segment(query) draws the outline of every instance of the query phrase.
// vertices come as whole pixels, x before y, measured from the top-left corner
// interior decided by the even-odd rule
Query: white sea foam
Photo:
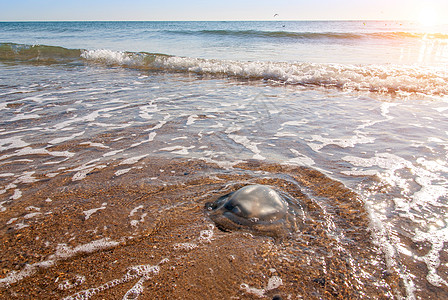
[[[0,173],[0,177],[11,177],[15,175],[12,173],[2,173],[1,175]]]
[[[128,282],[132,280],[139,279],[135,285],[129,290],[126,293],[122,299],[137,299],[144,290],[143,284],[153,276],[159,274],[160,270],[160,265],[168,261],[168,259],[164,259],[157,265],[141,265],[130,267],[125,275],[120,278],[109,281],[97,287],[86,290],[81,291],[73,295],[64,298],[64,300],[86,300],[90,298],[98,293],[109,289],[121,284]]]
[[[124,169],[118,170],[113,174],[116,176],[120,176],[127,173],[133,169],[131,168],[128,168]]]
[[[402,279],[406,289],[408,298],[413,298],[416,288],[411,274],[405,269],[401,267],[397,252],[411,257],[416,260],[424,262],[427,267],[427,280],[433,285],[438,286],[443,285],[448,286],[448,282],[437,273],[440,265],[440,256],[444,243],[448,242],[448,234],[446,230],[446,220],[438,219],[438,216],[431,213],[435,206],[444,210],[446,206],[444,199],[448,193],[448,182],[442,174],[448,171],[445,162],[439,160],[435,161],[430,161],[424,158],[418,158],[412,162],[393,154],[385,153],[377,153],[374,157],[364,158],[346,156],[342,158],[356,166],[367,168],[379,167],[378,176],[382,181],[392,187],[398,187],[401,191],[401,197],[395,197],[393,200],[396,210],[400,212],[401,216],[413,220],[420,220],[412,240],[427,242],[431,247],[430,251],[422,256],[417,255],[413,250],[401,242],[395,233],[392,225],[388,223],[386,209],[388,205],[385,201],[371,201],[369,192],[364,190],[366,206],[369,212],[374,240],[379,245],[386,255],[388,267],[396,270]],[[402,173],[407,171],[413,179],[406,178]],[[411,179],[419,186],[415,187],[411,184]]]
[[[102,155],[104,156],[102,157],[106,157],[113,156],[124,151],[124,149],[118,149],[120,150],[115,150],[108,152]]]
[[[101,158],[96,158],[96,159],[90,161],[78,167],[73,169],[72,171],[76,171],[78,172],[74,174],[72,178],[73,181],[81,180],[87,177],[87,175],[91,172],[96,169],[102,169],[106,167],[106,165],[98,165],[94,164],[99,161],[100,159]]]
[[[137,227],[139,223],[144,223],[145,219],[147,215],[147,213],[143,213],[140,217],[140,219],[138,220],[131,220],[130,222],[131,226],[136,227]]]
[[[13,136],[15,137],[4,138],[0,138],[0,151],[2,151],[17,148],[22,148],[27,146],[30,145],[21,139],[24,137],[17,136]]]
[[[266,61],[237,61],[204,59],[183,57],[130,53],[100,49],[84,51],[81,56],[86,60],[110,65],[117,65],[134,68],[153,69],[190,72],[201,74],[219,74],[244,78],[259,78],[285,82],[291,84],[310,85],[336,87],[349,90],[370,91],[384,93],[394,93],[406,95],[410,93],[420,93],[428,95],[448,95],[448,88],[446,84],[448,77],[448,73],[440,71],[401,65],[373,65],[363,66],[332,64],[272,62]]]
[[[363,158],[352,156],[347,156],[343,157],[344,160],[351,163],[356,166],[368,167],[377,166],[389,170],[396,170],[402,168],[411,166],[411,163],[404,159],[396,155],[388,153],[378,153],[373,157],[367,158]]]
[[[423,232],[419,230],[416,230],[413,240],[417,242],[423,242],[427,241],[431,244],[431,248],[429,252],[423,256],[420,257],[416,256],[416,259],[424,262],[428,269],[427,280],[432,284],[436,286],[444,285],[448,288],[448,282],[444,279],[438,274],[437,269],[440,265],[440,254],[444,249],[444,245],[448,240],[448,227],[445,227],[438,230],[431,231],[427,232]]]
[[[242,145],[249,150],[254,153],[254,154],[253,158],[256,159],[261,160],[265,160],[266,158],[261,155],[261,151],[259,150],[257,146],[260,143],[251,142],[246,136],[242,136],[234,134],[228,134],[229,138],[233,140],[237,143]]]
[[[30,226],[26,224],[22,221],[23,222],[16,223],[14,227],[16,230],[19,230]]]
[[[0,157],[0,161],[6,159],[16,156],[35,155],[43,155],[41,154],[49,155],[57,157],[64,157],[69,158],[74,156],[75,154],[68,151],[50,151],[46,149],[34,149],[30,147],[26,147],[16,151],[15,153],[11,154],[7,154]]]
[[[246,292],[257,296],[258,297],[263,298],[265,297],[265,293],[269,291],[277,288],[283,285],[282,279],[280,277],[276,276],[271,276],[273,277],[270,277],[267,284],[265,288],[258,289],[258,288],[251,287],[247,284],[243,282],[240,286],[240,288],[245,290]]]
[[[74,280],[66,280],[58,285],[58,289],[63,290],[67,290],[72,289],[78,286],[83,284],[85,281],[85,276],[77,275],[72,279]]]
[[[33,212],[35,213],[30,213],[22,217],[25,219],[30,219],[35,217],[38,216],[42,215],[42,213],[38,212]]]
[[[130,147],[130,148],[134,147],[139,146],[145,143],[152,142],[157,134],[156,132],[151,132],[150,134],[149,132],[148,139],[141,141],[137,143],[132,144]]]
[[[56,264],[57,261],[67,259],[81,253],[91,253],[103,249],[114,247],[119,245],[119,242],[113,241],[107,238],[104,239],[96,240],[89,243],[80,245],[74,248],[68,247],[67,245],[63,244],[58,245],[57,249],[55,254],[49,256],[47,260],[40,262],[32,264],[28,264],[20,271],[9,271],[4,278],[0,278],[0,286],[8,286],[21,280],[27,277],[34,275],[39,269],[46,268],[50,267]]]
[[[311,158],[302,154],[298,151],[294,149],[290,149],[290,151],[296,155],[297,155],[297,157],[289,159],[286,163],[287,164],[303,166],[311,166],[315,164],[315,161]]]
[[[102,238],[104,239],[97,240],[71,248],[65,244],[59,244],[55,254],[48,257],[53,260],[67,259],[76,255],[80,253],[91,253],[103,249],[105,249],[117,246],[121,243],[113,241],[108,238]]]
[[[42,262],[37,263],[30,265],[26,265],[25,268],[20,271],[11,271],[7,273],[6,277],[0,279],[0,286],[9,286],[9,285],[17,282],[36,273],[38,269],[43,268],[47,268],[53,265],[55,263],[52,261],[44,261]]]
[[[378,174],[378,172],[374,170],[352,170],[348,171],[341,171],[342,174],[356,176],[373,176]]]
[[[246,283],[242,283],[240,286],[240,288],[244,290],[248,293],[255,295],[260,298],[264,297],[265,291],[266,293],[265,289],[260,289],[252,287],[251,287],[247,284]]]
[[[85,51],[80,55],[85,59],[108,64],[116,64],[131,65],[135,65],[142,64],[143,61],[136,56],[130,55],[124,52],[119,51],[115,51],[104,49],[94,50]]]
[[[148,103],[150,104],[144,106],[140,106],[139,110],[140,108],[139,116],[144,119],[148,120],[152,119],[153,115],[158,111],[157,105],[156,105],[152,102]]]
[[[100,110],[89,113],[88,115],[80,117],[74,117],[71,119],[62,122],[57,124],[50,128],[50,130],[57,131],[66,128],[72,124],[77,123],[75,124],[79,124],[83,122],[92,122],[99,117],[101,110]]]
[[[194,243],[177,243],[173,245],[173,248],[176,250],[190,251],[198,247],[198,245]]]
[[[373,143],[376,139],[372,137],[367,137],[360,134],[359,134],[350,138],[342,139],[336,139],[326,138],[319,135],[313,135],[311,136],[312,138],[311,142],[316,141],[321,143],[322,144],[310,143],[309,144],[309,145],[313,150],[317,152],[319,151],[326,146],[331,145],[335,145],[343,148],[352,147],[353,147],[358,144],[364,144]]]
[[[85,220],[88,220],[91,216],[93,214],[99,211],[99,210],[103,210],[106,209],[107,205],[107,203],[103,203],[101,207],[92,209],[85,211],[82,212],[85,214]]]
[[[283,283],[281,278],[277,276],[274,276],[270,277],[267,285],[265,289],[266,289],[266,291],[272,290],[277,288],[284,284]]]
[[[145,207],[142,205],[136,207],[130,212],[129,216],[131,217],[139,210]]]
[[[190,116],[189,116],[187,121],[186,124],[186,125],[190,125],[194,124],[194,123],[198,118],[198,116],[196,115],[192,115]]]
[[[383,102],[381,105],[380,110],[381,108],[381,115],[387,118],[387,119],[391,119],[393,117],[389,116],[391,106],[392,107],[394,107],[400,105],[397,103]]]
[[[297,137],[297,134],[290,132],[279,131],[273,136],[278,137]]]
[[[199,241],[202,243],[211,243],[211,242],[213,238],[214,234],[213,229],[214,231],[214,225],[210,224],[209,224],[207,230],[204,230],[200,231]]]
[[[290,126],[299,127],[303,125],[308,123],[308,120],[304,119],[305,120],[297,121],[288,121],[281,124],[281,126],[282,128],[286,126]]]
[[[18,220],[18,218],[12,218],[5,224],[9,225],[12,224]]]
[[[17,177],[17,179],[13,182],[16,183],[31,183],[36,182],[39,180],[32,176],[32,175],[36,173],[35,171],[25,171],[24,173]]]
[[[120,165],[131,165],[136,163],[143,158],[148,156],[150,154],[145,154],[143,155],[137,156],[126,159],[121,162],[120,161]]]
[[[416,287],[411,274],[405,270],[399,267],[399,263],[397,260],[397,247],[396,249],[397,242],[392,241],[390,237],[393,236],[391,233],[390,225],[382,220],[382,215],[378,214],[372,206],[372,203],[366,201],[365,205],[368,213],[369,213],[371,232],[373,239],[373,243],[377,245],[383,252],[385,256],[387,268],[390,270],[395,270],[403,281],[405,287],[407,299],[415,299],[415,293]],[[367,197],[370,195],[367,193]]]
[[[103,145],[105,144],[99,143],[89,142],[85,142],[80,144],[81,145],[86,145],[98,148],[103,148],[107,149],[111,147],[107,146]]]
[[[96,126],[106,128],[110,130],[117,129],[121,129],[131,127],[133,124],[133,122],[129,122],[122,124],[98,122],[93,122],[89,123],[89,126]],[[108,117],[111,115],[109,114],[105,115],[102,116],[106,117]]]
[[[0,190],[0,194],[2,194],[6,193],[9,189],[13,189],[17,187],[17,185],[13,183],[10,183],[6,186],[5,186],[3,190]]]
[[[21,190],[20,189],[16,189],[15,188],[14,193],[10,198],[12,200],[16,200],[20,198],[21,198],[22,194]]]
[[[186,155],[190,152],[187,151],[196,147],[195,146],[185,147],[187,146],[175,145],[177,146],[166,147],[159,150],[160,151],[165,151],[170,152],[176,154],[182,155]]]
[[[448,194],[448,189],[440,181],[447,183],[446,179],[440,176],[437,172],[447,172],[448,169],[443,162],[432,161],[428,161],[422,158],[417,160],[422,166],[415,165],[411,162],[396,155],[387,153],[377,153],[375,157],[367,158],[362,158],[350,156],[343,157],[344,160],[349,162],[355,166],[366,167],[372,167],[376,166],[385,170],[378,175],[383,181],[392,186],[396,186],[402,189],[403,193],[408,195],[410,188],[408,180],[402,177],[397,171],[406,168],[416,175],[415,182],[419,184],[421,188],[412,195],[412,202],[410,202],[408,212],[412,209],[416,209],[420,210],[430,205],[437,206],[443,205],[439,201],[440,198]]]
[[[41,118],[40,117],[40,116],[36,114],[30,114],[20,113],[16,115],[11,119],[7,121],[11,122],[18,121],[22,120],[35,119]]]
[[[59,144],[68,141],[72,140],[77,137],[82,136],[85,132],[86,131],[81,131],[83,132],[75,133],[72,135],[67,137],[63,137],[52,139],[54,140],[49,141],[49,144]]]
[[[73,175],[72,180],[75,181],[82,180],[86,178],[88,173],[92,172],[96,167],[91,167],[79,171],[75,174]]]

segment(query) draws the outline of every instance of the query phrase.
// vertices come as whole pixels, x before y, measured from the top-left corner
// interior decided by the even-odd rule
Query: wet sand
[[[131,170],[117,162],[90,171],[84,179],[76,180],[73,172],[62,173],[55,177],[28,184],[23,188],[21,198],[8,204],[8,208],[1,216],[1,242],[1,266],[0,297],[4,299],[46,299],[50,298],[85,299],[214,299],[270,299],[276,296],[285,299],[356,299],[363,298],[388,299],[404,294],[397,275],[387,269],[383,255],[371,242],[367,214],[357,196],[341,184],[312,169],[262,163],[255,161],[241,164],[229,170],[201,161],[146,157],[135,164]],[[302,228],[286,237],[276,238],[241,231],[227,232],[219,230],[209,218],[204,207],[206,203],[248,184],[265,184],[287,193],[304,204],[306,217]]]

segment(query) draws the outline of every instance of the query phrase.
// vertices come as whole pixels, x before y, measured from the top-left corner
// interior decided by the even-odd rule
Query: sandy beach
[[[367,215],[355,194],[340,184],[311,169],[264,164],[255,161],[238,166],[238,172],[228,172],[215,165],[198,161],[147,159],[139,161],[136,169],[119,176],[114,175],[124,168],[118,164],[112,164],[100,170],[92,170],[82,182],[72,181],[73,174],[65,174],[30,186],[24,191],[21,199],[2,215],[2,223],[9,223],[2,230],[2,299],[47,298],[86,299],[95,294],[95,299],[137,298],[192,299],[202,298],[235,299],[271,298],[277,295],[284,299],[320,299],[393,298],[390,289],[401,289],[395,285],[397,279],[378,258],[378,249],[370,242]],[[226,232],[219,230],[208,217],[204,208],[205,203],[239,187],[255,183],[265,184],[283,190],[301,201],[306,208],[306,220],[301,232],[292,232],[288,237],[277,239],[242,231]],[[57,246],[56,250],[44,246],[47,242]],[[14,219],[16,211],[24,212]],[[45,222],[38,221],[45,216]]]

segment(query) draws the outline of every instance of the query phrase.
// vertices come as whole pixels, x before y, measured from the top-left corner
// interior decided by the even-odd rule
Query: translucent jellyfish
[[[225,195],[213,202],[206,204],[206,208],[209,213],[210,218],[215,222],[218,228],[224,231],[231,231],[238,230],[249,231],[258,234],[273,236],[282,236],[296,230],[298,225],[303,219],[303,210],[301,205],[296,201],[284,193],[279,192],[268,186],[256,184],[258,185],[248,185],[234,192]]]

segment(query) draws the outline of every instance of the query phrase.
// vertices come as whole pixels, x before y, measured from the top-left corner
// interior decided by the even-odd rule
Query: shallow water
[[[246,298],[271,296],[314,298],[445,298],[448,292],[447,222],[447,111],[446,37],[441,34],[430,40],[438,52],[419,63],[415,56],[407,56],[414,64],[379,55],[383,61],[361,63],[373,44],[377,51],[392,51],[400,43],[416,49],[424,43],[416,30],[395,36],[393,45],[384,36],[397,32],[345,22],[330,33],[326,23],[281,33],[267,29],[255,31],[252,23],[244,28],[240,22],[228,24],[176,24],[172,31],[153,29],[157,38],[146,40],[144,49],[125,48],[119,37],[131,39],[124,31],[98,48],[98,37],[118,24],[83,24],[69,36],[61,36],[43,25],[15,24],[6,26],[27,26],[14,41],[3,31],[0,67],[0,229],[3,233],[1,295],[18,298],[33,295],[70,296],[82,291],[108,298],[123,297],[126,293],[151,297],[193,298],[205,295]],[[240,232],[222,232],[213,225],[204,208],[205,203],[247,184],[264,183],[306,202],[310,211],[302,235],[282,240]],[[314,50],[315,44],[334,46],[336,51],[366,49],[349,61],[335,61],[338,55],[313,53],[317,58],[295,59],[301,50],[274,50],[280,40]],[[190,35],[206,44],[219,39],[224,44],[189,48],[180,56],[153,55],[149,53],[179,54],[157,46],[167,37],[183,45],[181,37]],[[44,46],[32,47],[26,34],[30,28],[47,34]],[[243,49],[224,39],[243,39],[260,57],[243,55]],[[142,30],[142,24],[127,24],[133,30]],[[268,45],[279,56],[269,59]],[[49,46],[74,47],[74,52]],[[84,34],[90,44],[80,45]],[[348,40],[348,33],[359,35]],[[371,37],[382,33],[379,41]],[[143,54],[118,50],[148,52]]]

